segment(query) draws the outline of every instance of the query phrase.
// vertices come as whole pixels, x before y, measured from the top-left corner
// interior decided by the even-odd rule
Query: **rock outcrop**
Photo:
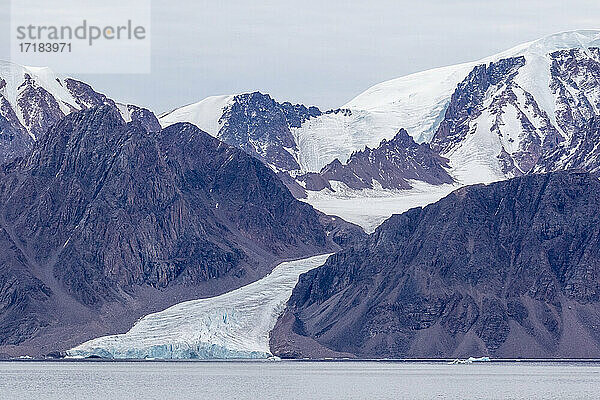
[[[337,159],[323,168],[319,173],[308,173],[297,178],[303,183],[307,190],[321,190],[326,187],[330,187],[331,180],[342,182],[352,189],[374,188],[374,183],[385,189],[408,189],[412,187],[410,181],[420,181],[435,185],[454,183],[453,180],[446,170],[448,167],[447,160],[432,151],[427,143],[417,144],[404,129],[401,129],[394,138],[388,141],[384,139],[379,146],[373,149],[367,148],[352,154],[347,162],[343,164]]]
[[[328,356],[332,353],[349,354],[364,358],[447,357],[486,355],[497,357],[599,357],[600,353],[600,221],[597,210],[600,205],[600,181],[586,173],[559,172],[547,174],[530,175],[488,185],[477,185],[461,188],[436,203],[393,216],[379,227],[369,238],[329,258],[326,264],[302,276],[275,331],[271,344],[285,356]]]
[[[36,145],[31,156],[5,168],[0,183],[0,239],[2,263],[0,310],[0,352],[8,354],[39,354],[62,350],[90,338],[127,329],[141,316],[184,300],[222,293],[264,276],[280,260],[327,252],[336,245],[327,236],[317,213],[309,205],[296,201],[276,175],[259,161],[203,132],[191,124],[179,123],[158,132],[149,132],[141,121],[125,123],[114,106],[105,105],[69,114],[57,123]]]

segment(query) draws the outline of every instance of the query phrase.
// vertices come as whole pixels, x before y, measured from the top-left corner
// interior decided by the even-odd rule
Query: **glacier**
[[[403,213],[414,207],[422,207],[437,201],[459,188],[459,184],[432,185],[421,181],[409,180],[412,189],[405,190],[391,189],[383,189],[376,180],[372,189],[352,189],[340,181],[330,181],[332,190],[327,188],[320,191],[307,191],[307,199],[301,199],[325,214],[338,216],[349,222],[353,223],[362,227],[366,233],[372,233],[385,220],[395,214]]]
[[[216,297],[182,302],[160,312],[147,315],[139,320],[127,333],[107,336],[90,340],[67,351],[67,357],[74,358],[98,357],[110,359],[262,359],[271,357],[269,345],[269,335],[289,298],[301,274],[322,265],[331,254],[325,254],[299,260],[283,262],[276,266],[270,274],[255,282]]]

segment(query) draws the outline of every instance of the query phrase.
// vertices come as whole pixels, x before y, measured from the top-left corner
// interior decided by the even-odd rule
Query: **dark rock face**
[[[70,78],[68,78],[64,81],[67,88],[76,101],[78,106],[83,109],[105,105],[116,106],[114,101],[103,94],[96,92],[89,84]]]
[[[556,97],[556,118],[558,126],[569,136],[577,136],[580,131],[585,128],[591,118],[598,115],[596,110],[600,110],[600,96],[598,96],[598,78],[600,74],[600,48],[589,48],[587,49],[574,49],[557,51],[551,54],[552,63],[550,68],[551,74],[550,88]]]
[[[600,170],[599,150],[596,145],[600,134],[600,116],[596,110],[600,110],[600,96],[598,96],[598,78],[600,74],[600,48],[590,48],[585,51],[580,49],[564,50],[552,53],[551,78],[550,88],[556,97],[556,120],[560,128],[567,136],[567,140],[540,159],[535,167],[536,172],[543,172],[568,169],[579,169],[595,173]]]
[[[281,171],[277,172],[277,176],[288,189],[293,196],[297,199],[303,199],[307,198],[307,194],[304,187],[301,186],[298,181],[293,178],[288,171]]]
[[[256,157],[265,163],[278,169],[287,171],[300,169],[293,153],[296,149],[295,140],[289,127],[300,127],[303,122],[310,118],[322,115],[316,107],[307,108],[302,105],[293,105],[289,102],[278,103],[269,96],[258,92],[235,96],[232,104],[225,109],[219,121],[223,124],[217,137],[226,143],[239,148],[247,153]]]
[[[478,185],[461,188],[438,202],[423,208],[416,208],[390,218],[365,240],[329,258],[325,265],[303,275],[293,293],[285,315],[287,323],[278,323],[277,335],[271,338],[272,348],[282,349],[295,356],[331,352],[350,353],[359,357],[454,357],[476,355],[489,355],[497,357],[598,357],[600,353],[600,221],[597,210],[600,205],[600,182],[587,173],[559,172],[543,175],[530,175],[488,185]],[[304,337],[306,349],[296,346],[298,336]]]
[[[0,345],[17,344],[25,337],[34,335],[43,327],[48,325],[52,320],[48,313],[47,305],[53,292],[30,272],[25,259],[11,240],[6,230],[0,228],[0,277]]]
[[[46,133],[49,127],[56,123],[58,120],[64,116],[56,99],[47,91],[43,88],[37,85],[31,75],[25,74],[25,80],[19,88],[19,93],[17,99],[17,103],[22,115],[25,128],[37,139],[43,137]]]
[[[318,212],[319,214],[321,224],[324,228],[327,236],[329,238],[341,248],[344,249],[367,238],[367,234],[365,233],[364,229],[357,225],[346,221],[339,217]]]
[[[150,110],[134,105],[127,105],[128,112],[130,113],[132,121],[137,121],[141,124],[143,128],[149,132],[154,133],[161,131],[161,126],[156,116]]]
[[[594,116],[588,120],[578,129],[576,134],[566,143],[558,147],[553,151],[539,159],[535,168],[536,172],[542,172],[562,170],[575,169],[591,172],[597,174],[600,170],[600,149],[598,145],[600,138],[600,116]]]
[[[108,105],[118,110],[119,106],[114,101],[103,94],[96,91],[88,84],[68,77],[64,82],[66,87],[75,99],[79,108],[84,109]],[[158,132],[162,129],[155,115],[148,109],[134,105],[121,105],[130,116],[132,121],[139,121],[143,127],[149,132]]]
[[[25,128],[23,127],[14,111],[6,99],[0,95],[0,165],[7,163],[17,158],[22,157],[30,153],[34,142],[33,138],[29,135]]]
[[[148,132],[140,120],[125,124],[114,107],[107,105],[67,115],[37,144],[31,157],[9,168],[0,181],[2,268],[0,287],[7,287],[1,298],[0,345],[26,346],[34,352],[61,350],[100,334],[125,328],[140,316],[183,300],[229,290],[265,275],[277,260],[327,252],[333,245],[320,223],[319,216],[309,205],[296,201],[272,171],[250,156],[217,140],[190,124],[176,124],[155,134]],[[64,334],[70,339],[61,343]]]
[[[447,160],[432,151],[428,144],[416,144],[404,129],[401,129],[394,138],[388,141],[384,139],[378,147],[374,149],[367,148],[352,155],[346,164],[342,164],[337,159],[323,168],[318,175],[314,174],[308,174],[298,179],[306,182],[306,188],[310,190],[321,190],[329,185],[330,180],[341,181],[351,188],[356,189],[372,188],[374,179],[385,189],[407,189],[412,188],[408,180],[417,180],[436,185],[454,182],[443,167],[448,167]]]
[[[431,142],[431,147],[441,154],[447,154],[463,142],[479,128],[477,124],[486,124],[485,118],[491,120],[490,132],[499,138],[502,148],[498,158],[503,173],[510,177],[531,172],[541,156],[554,149],[563,139],[545,111],[541,109],[533,95],[521,87],[515,80],[520,68],[525,65],[525,57],[515,57],[500,60],[489,64],[476,66],[470,73],[457,87],[451,98],[443,119]]]
[[[319,173],[310,172],[299,176],[296,179],[300,182],[302,182],[306,190],[315,191],[320,191],[326,188],[332,190],[330,182],[326,179]],[[326,166],[331,171],[340,171],[344,172],[344,165],[337,159]],[[342,173],[338,174],[339,179],[343,178],[341,177]]]

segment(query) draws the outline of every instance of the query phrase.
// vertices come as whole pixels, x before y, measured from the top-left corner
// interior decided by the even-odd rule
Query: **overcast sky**
[[[418,71],[482,58],[518,44],[560,31],[587,28],[600,28],[600,1],[510,0],[493,1],[489,0],[350,1],[304,0],[286,1],[152,0],[152,73],[148,75],[84,75],[78,76],[115,99],[147,106],[159,113],[209,96],[257,90],[272,94],[276,99],[316,105],[323,109],[341,106],[356,95],[376,83]],[[0,13],[6,23],[8,16],[4,6]],[[6,54],[4,41],[0,49]]]

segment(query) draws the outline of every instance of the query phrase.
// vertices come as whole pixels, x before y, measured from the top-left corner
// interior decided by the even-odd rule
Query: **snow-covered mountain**
[[[598,69],[600,38],[600,30],[583,30],[560,33],[517,46],[504,52],[473,62],[421,72],[379,84],[362,93],[342,107],[367,114],[374,122],[369,133],[373,141],[392,138],[398,128],[405,128],[417,142],[427,142],[442,155],[450,159],[450,174],[462,184],[497,180],[531,171],[541,153],[554,147],[558,142],[569,141],[586,120],[597,114],[600,90]]]
[[[600,46],[600,30],[582,30],[555,34],[477,61],[420,72],[375,85],[342,106],[338,112],[321,113],[316,111],[300,121],[300,127],[289,124],[297,149],[297,161],[303,172],[317,172],[336,159],[345,164],[351,154],[367,147],[377,147],[383,139],[391,140],[401,128],[405,128],[417,143],[430,142],[441,135],[440,126],[449,126],[456,115],[448,114],[448,108],[466,106],[466,102],[459,103],[457,90],[479,91],[479,99],[469,99],[478,102],[478,107],[493,110],[470,117],[470,127],[477,125],[484,132],[474,136],[494,136],[485,147],[494,149],[494,159],[504,150],[509,154],[517,152],[522,141],[527,139],[518,130],[533,129],[538,137],[554,136],[571,137],[572,129],[561,126],[567,124],[569,108],[577,101],[591,104],[590,112],[594,113],[598,99],[597,73],[598,51],[594,49]],[[169,125],[176,122],[191,122],[214,136],[223,136],[222,131],[232,117],[231,108],[254,94],[212,97],[168,113],[160,118],[161,125]],[[440,149],[455,156],[456,161],[464,161],[454,146],[445,146]],[[247,108],[249,118],[255,117],[258,111],[269,112],[268,107],[259,106],[255,109]],[[490,80],[481,79],[486,72],[496,75]],[[485,166],[496,176],[499,171],[493,166]],[[581,98],[573,91],[581,91]],[[497,138],[504,130],[507,134]],[[512,125],[522,119],[522,124]],[[586,87],[578,88],[583,82]]]
[[[298,161],[298,147],[292,131],[310,119],[322,115],[321,111],[315,107],[306,107],[302,105],[294,105],[288,102],[278,103],[269,96],[258,92],[230,96],[218,96],[210,97],[198,103],[186,106],[163,115],[160,119],[161,124],[165,127],[178,122],[190,122],[226,143],[240,148],[247,153],[257,157],[276,171],[290,171],[301,170]]]
[[[444,117],[431,141],[432,148],[449,159],[454,177],[463,183],[489,182],[538,171],[548,171],[562,168],[560,163],[549,163],[545,160],[548,154],[558,151],[566,155],[572,152],[582,137],[588,135],[590,119],[598,115],[600,100],[600,50],[596,47],[581,46],[577,48],[561,49],[557,46],[542,46],[544,57],[530,50],[520,55],[476,66],[463,81],[459,83],[449,102]],[[600,46],[600,34],[596,33],[585,36],[578,33],[582,38],[589,39],[588,45]],[[582,164],[573,167],[586,167]]]
[[[132,105],[121,104],[96,91],[89,85],[83,82],[57,74],[48,68],[42,67],[27,67],[4,61],[0,61],[0,164],[7,162],[26,155],[30,152],[34,142],[42,138],[46,133],[48,129],[66,115],[74,111],[102,105],[109,105],[117,108],[126,123],[136,118],[149,128],[159,129],[158,122],[152,113],[146,109]]]
[[[533,172],[542,172],[568,168],[580,168],[591,171],[600,170],[600,163],[594,141],[598,123],[593,122],[600,114],[600,30],[581,30],[554,34],[477,61],[420,72],[375,85],[334,111],[322,112],[316,108],[279,102],[259,93],[211,98],[176,110],[161,117],[160,121],[163,126],[182,121],[194,123],[213,135],[256,155],[279,172],[284,171],[296,178],[310,202],[319,197],[329,213],[334,202],[350,198],[359,201],[365,197],[378,199],[394,197],[397,201],[381,215],[350,216],[355,210],[342,211],[339,215],[372,230],[372,222],[405,210],[405,204],[416,204],[411,197],[415,188],[438,193],[467,184],[496,181]],[[415,143],[428,145],[435,156],[441,156],[445,161],[431,169],[432,157],[410,159]],[[403,154],[408,158],[391,169],[388,161],[378,160],[373,156],[382,154]],[[400,129],[405,129],[415,142],[394,140]],[[439,165],[444,168],[453,183],[439,179]],[[436,171],[437,175],[421,174],[406,180],[415,171]],[[357,171],[357,154],[364,159]],[[390,149],[390,142],[404,148]],[[393,187],[390,182],[409,182]]]

